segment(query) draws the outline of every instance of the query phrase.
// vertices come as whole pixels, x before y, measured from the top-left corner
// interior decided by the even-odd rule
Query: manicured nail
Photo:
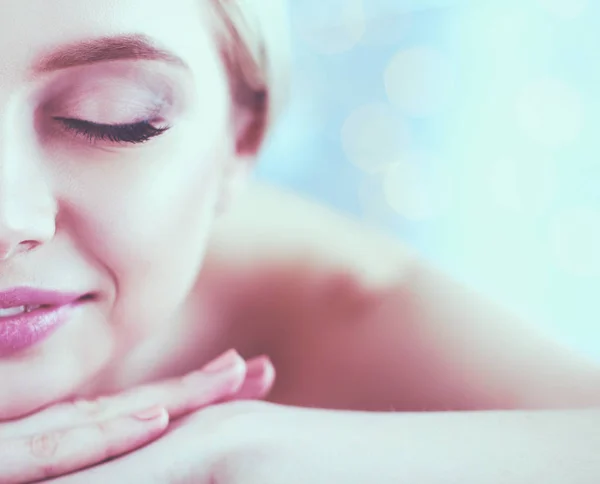
[[[158,419],[164,417],[166,411],[164,407],[158,406],[153,406],[153,407],[134,413],[133,416],[139,420],[147,421]]]
[[[240,357],[235,350],[229,350],[214,360],[203,367],[202,370],[204,372],[213,373],[217,373],[225,371],[230,369],[236,366],[240,362]]]
[[[275,372],[270,360],[267,356],[260,356],[247,362],[247,370],[246,377],[241,388],[233,397],[234,400],[242,400],[264,398],[271,388],[275,376]]]
[[[267,371],[270,364],[270,360],[268,356],[262,355],[251,360],[247,362],[247,367],[246,378],[259,378],[263,376]]]

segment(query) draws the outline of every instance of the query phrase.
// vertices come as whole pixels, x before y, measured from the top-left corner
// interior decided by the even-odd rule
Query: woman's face
[[[0,309],[0,418],[21,415],[78,390],[116,359],[165,325],[187,297],[201,263],[209,229],[231,160],[230,105],[228,86],[204,2],[197,0],[3,0],[0,4]],[[49,328],[54,330],[35,344],[30,344]],[[51,304],[50,309],[34,309],[38,304]],[[55,292],[40,294],[30,289]]]

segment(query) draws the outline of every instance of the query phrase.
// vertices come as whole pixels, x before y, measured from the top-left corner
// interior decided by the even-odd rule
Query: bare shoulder
[[[267,333],[276,334],[279,329],[290,335],[300,332],[322,331],[324,326],[333,327],[340,321],[346,322],[368,317],[369,312],[377,310],[381,301],[389,292],[406,283],[403,279],[412,271],[416,259],[414,253],[401,243],[374,230],[367,229],[358,222],[304,197],[266,184],[254,183],[236,202],[232,209],[218,221],[207,260],[211,289],[220,288],[230,302],[227,306],[236,308],[247,317],[261,321]],[[283,345],[283,339],[277,338],[278,344]]]
[[[351,273],[367,282],[383,284],[390,278],[395,279],[414,259],[414,253],[401,243],[374,230],[368,229],[352,219],[296,194],[265,184],[254,182],[236,202],[231,211],[218,222],[213,240],[212,253],[216,255],[221,254],[241,265],[293,266],[304,265],[320,271],[327,270]]]
[[[428,265],[398,241],[362,227],[359,223],[293,194],[257,183],[239,200],[229,215],[219,222],[208,256],[208,271],[236,316],[236,346],[247,347],[247,353],[268,352],[273,358],[280,376],[272,398],[278,402],[326,407],[383,410],[391,408],[408,410],[477,409],[572,405],[600,399],[600,395],[589,396],[590,382],[597,386],[600,376],[596,367],[546,336],[539,328],[521,320]],[[555,375],[563,375],[558,385]]]

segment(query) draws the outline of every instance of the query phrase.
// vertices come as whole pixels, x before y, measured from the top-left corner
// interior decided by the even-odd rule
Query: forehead
[[[212,65],[216,67],[220,62],[207,5],[207,0],[12,0],[0,0],[0,79],[4,81],[19,80],[44,56],[52,55],[53,51],[82,42],[87,43],[102,38],[132,36],[142,36],[157,46],[161,51],[172,53],[192,69],[204,76]]]

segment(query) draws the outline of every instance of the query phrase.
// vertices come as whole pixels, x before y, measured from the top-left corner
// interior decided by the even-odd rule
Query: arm
[[[347,484],[361,484],[367,482],[386,484],[410,483],[419,484],[531,484],[537,482],[547,484],[596,484],[600,475],[600,433],[598,427],[600,420],[600,410],[577,410],[569,411],[454,412],[444,413],[389,413],[385,414],[338,412],[319,415],[323,411],[312,411],[313,417],[304,421],[299,414],[296,426],[308,429],[300,432],[301,436],[310,431],[323,433],[318,440],[321,444],[315,448],[315,443],[297,446],[295,452],[290,448],[287,455],[277,455],[267,460],[261,482],[281,482],[285,469],[292,461],[296,463],[295,473],[287,473],[285,481],[291,484],[303,482],[343,482]]]
[[[123,481],[164,483],[189,482],[223,484],[320,484],[331,483],[362,484],[370,482],[381,484],[575,484],[597,484],[600,473],[600,435],[597,424],[600,419],[600,410],[413,413],[383,413],[316,410],[256,403],[240,402],[235,404],[217,405],[200,411],[174,426],[162,439],[125,457],[59,480],[61,484],[85,482],[91,484],[102,484],[117,476]]]

